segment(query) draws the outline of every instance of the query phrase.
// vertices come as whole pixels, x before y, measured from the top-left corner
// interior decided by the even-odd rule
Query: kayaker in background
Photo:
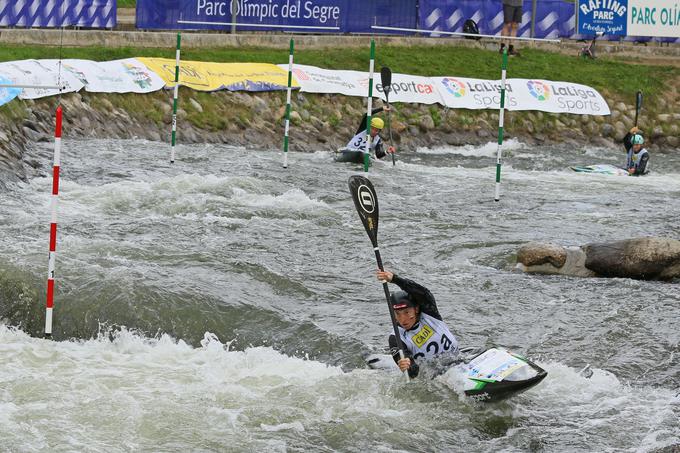
[[[402,289],[391,294],[390,302],[394,311],[400,336],[405,349],[405,359],[400,359],[398,346],[394,334],[390,335],[388,342],[394,359],[402,372],[407,371],[411,378],[417,377],[419,370],[418,359],[430,359],[445,354],[455,357],[459,351],[456,339],[443,320],[438,310],[434,296],[428,289],[413,281],[399,276],[389,271],[379,271],[376,272],[378,280],[394,283]]]
[[[370,133],[371,137],[371,149],[375,154],[376,158],[380,159],[384,157],[389,153],[394,153],[395,149],[394,146],[389,146],[386,152],[383,148],[383,141],[379,134],[379,133],[384,127],[384,122],[380,117],[373,116],[383,111],[389,111],[389,107],[385,106],[386,107],[380,107],[372,110],[371,127]],[[354,137],[350,140],[345,149],[357,151],[365,151],[367,139],[366,128],[367,114],[364,114],[360,124]]]
[[[649,154],[647,150],[643,147],[644,139],[640,132],[639,128],[634,126],[624,138],[623,141],[627,154],[626,168],[628,171],[629,175],[636,176],[642,175],[648,172]]]

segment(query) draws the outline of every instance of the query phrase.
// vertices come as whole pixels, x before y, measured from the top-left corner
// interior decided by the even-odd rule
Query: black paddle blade
[[[642,92],[640,91],[639,90],[636,94],[636,110],[640,110],[642,106]]]
[[[372,243],[373,247],[377,247],[377,239],[379,212],[377,195],[371,181],[362,176],[356,175],[350,177],[348,181],[349,189],[359,216]]]
[[[382,67],[381,70],[381,79],[383,90],[386,96],[387,98],[391,89],[391,85],[392,73],[389,67]]]
[[[638,118],[642,105],[642,93],[643,92],[639,91],[636,94],[636,104],[635,123],[636,128],[638,124]]]

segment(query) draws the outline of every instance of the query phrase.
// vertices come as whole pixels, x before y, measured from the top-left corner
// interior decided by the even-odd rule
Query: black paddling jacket
[[[429,315],[439,320],[443,320],[438,310],[435,299],[431,292],[423,286],[409,279],[403,278],[393,273],[392,283],[398,285],[402,290],[408,292],[420,308],[420,311]]]
[[[420,309],[420,313],[425,313],[441,321],[442,318],[438,310],[434,296],[428,289],[412,280],[400,277],[393,273],[392,283],[398,285],[402,290],[407,292],[414,300]],[[419,366],[411,356],[411,354],[408,350],[404,350],[405,358],[411,359],[411,364],[408,370],[408,374],[410,378],[416,378],[419,372]],[[393,358],[397,363],[400,358],[397,341],[394,335],[390,335],[388,343],[390,347]]]

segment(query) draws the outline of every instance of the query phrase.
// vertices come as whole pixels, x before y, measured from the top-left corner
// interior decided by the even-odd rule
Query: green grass
[[[135,8],[136,6],[136,0],[117,0],[117,8]]]
[[[509,59],[508,77],[521,78],[534,78],[579,83],[591,86],[617,98],[628,98],[639,89],[643,89],[647,95],[661,94],[666,82],[679,76],[680,69],[668,66],[655,66],[640,64],[631,65],[629,59],[621,60],[602,58],[595,60],[583,60],[575,57],[527,48],[522,48],[522,57]],[[453,76],[492,79],[500,79],[500,57],[496,51],[460,47],[438,46],[380,46],[376,60],[376,69],[386,64],[395,72],[427,76]],[[73,58],[90,59],[100,61],[139,56],[174,58],[174,48],[157,49],[124,47],[120,48],[88,47],[67,48],[28,46],[0,46],[0,59],[5,61],[32,58]],[[286,63],[288,58],[287,46],[279,49],[243,47],[232,48],[187,49],[182,51],[182,59],[221,62],[251,62]],[[351,48],[332,49],[299,49],[295,55],[296,63],[335,69],[367,70],[369,49]]]

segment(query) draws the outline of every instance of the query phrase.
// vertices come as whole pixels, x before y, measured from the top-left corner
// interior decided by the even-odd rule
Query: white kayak
[[[491,348],[481,353],[473,352],[469,349],[462,351],[460,358],[457,362],[451,365],[446,374],[453,374],[454,382],[461,383],[462,389],[466,396],[478,401],[498,401],[529,389],[543,380],[547,375],[546,371],[526,358],[501,348]],[[372,354],[367,357],[366,361],[369,368],[400,372],[392,357],[386,354]]]
[[[609,164],[595,164],[597,165],[578,166],[574,166],[570,167],[573,171],[584,173],[591,173],[611,175],[624,176],[628,176],[628,172],[626,169]]]

